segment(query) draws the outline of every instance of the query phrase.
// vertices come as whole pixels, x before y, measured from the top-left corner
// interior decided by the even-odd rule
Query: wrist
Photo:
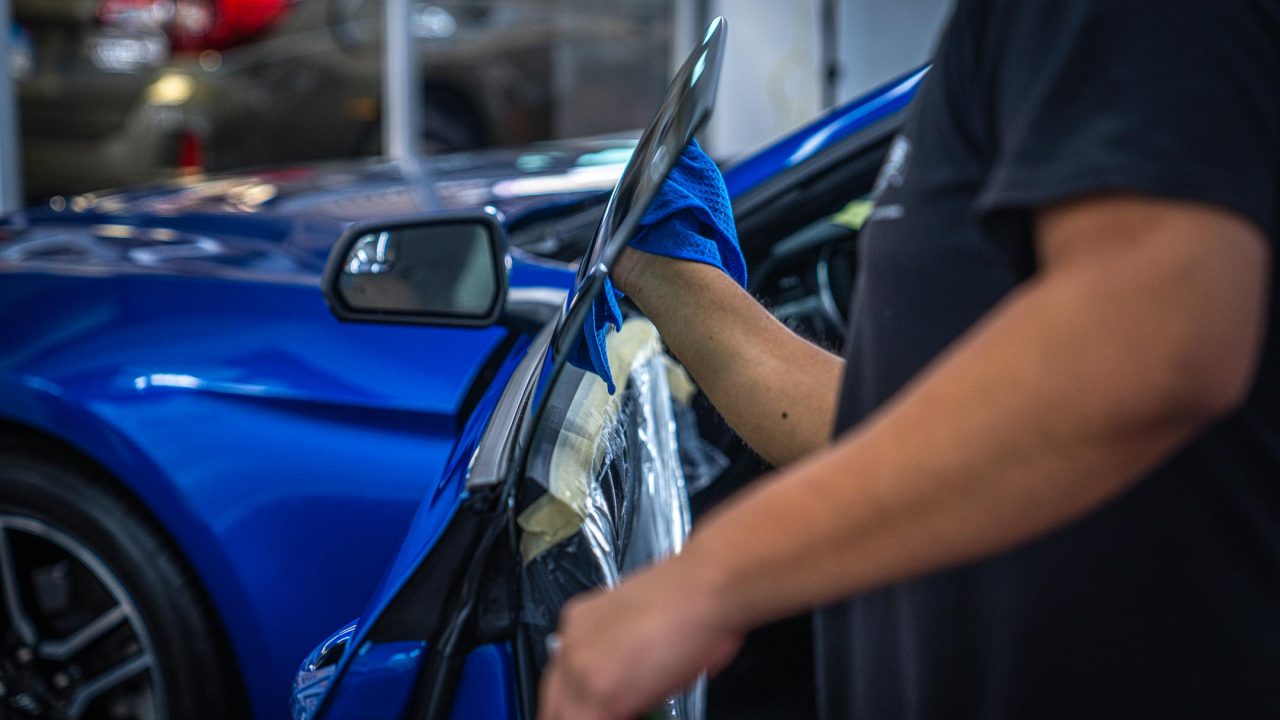
[[[689,598],[698,613],[705,616],[710,623],[732,633],[745,633],[752,629],[756,623],[748,616],[730,559],[726,554],[718,552],[702,537],[690,542],[683,553],[672,561],[681,565],[690,590]]]
[[[648,271],[643,267],[648,265],[651,255],[628,247],[623,250],[611,272],[611,278],[616,288],[628,296],[634,296],[638,290],[637,279],[645,276]]]
[[[610,274],[616,287],[647,311],[647,304],[661,302],[666,298],[672,297],[672,288],[682,288],[686,290],[707,284],[706,277],[710,275],[727,277],[719,268],[699,262],[662,256],[627,248]]]

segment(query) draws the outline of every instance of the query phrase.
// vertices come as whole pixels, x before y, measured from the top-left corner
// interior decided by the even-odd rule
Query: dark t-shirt
[[[1037,271],[1030,221],[1037,208],[1095,193],[1117,190],[1201,202],[1236,212],[1276,240],[1280,175],[1280,0],[960,0],[908,122],[890,153],[877,185],[875,211],[863,233],[838,430],[845,431],[892,396],[1006,294]],[[1087,518],[1012,552],[863,595],[820,613],[816,624],[821,704],[827,718],[1280,718],[1280,311],[1271,313],[1259,377],[1243,409],[1211,428],[1127,493]]]

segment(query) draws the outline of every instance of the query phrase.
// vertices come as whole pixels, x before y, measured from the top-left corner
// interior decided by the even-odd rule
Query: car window
[[[559,611],[572,596],[594,588],[616,585],[624,576],[680,551],[691,527],[686,467],[696,467],[682,450],[685,437],[677,437],[677,414],[686,413],[695,388],[682,368],[665,353],[658,331],[646,318],[632,317],[610,339],[607,353],[618,387],[611,396],[600,377],[573,367],[564,369],[549,392],[525,468],[524,480],[517,496],[517,528],[522,580],[522,608],[519,628],[529,661],[539,674],[547,662],[547,640],[556,627]],[[706,683],[700,682],[667,702],[663,717],[702,718]],[[698,449],[694,438],[690,450]]]

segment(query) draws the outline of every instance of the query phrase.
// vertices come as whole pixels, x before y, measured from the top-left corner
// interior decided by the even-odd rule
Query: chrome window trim
[[[496,485],[506,478],[515,455],[522,425],[528,418],[526,410],[540,375],[556,323],[552,321],[544,325],[535,337],[508,382],[481,437],[469,468],[466,486],[467,491]]]

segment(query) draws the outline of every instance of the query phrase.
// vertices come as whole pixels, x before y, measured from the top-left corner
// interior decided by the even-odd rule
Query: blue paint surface
[[[441,527],[456,502],[461,483],[437,490],[459,436],[459,410],[479,368],[508,332],[505,328],[468,329],[344,324],[334,320],[313,287],[148,277],[121,279],[8,274],[0,279],[0,326],[0,418],[62,439],[103,466],[150,509],[188,558],[222,615],[259,718],[285,713],[289,678],[302,655],[330,628],[360,613],[419,512],[418,527]],[[506,363],[492,381],[500,387],[512,367]],[[425,494],[438,501],[419,510]]]
[[[325,716],[335,718],[400,718],[405,712],[414,677],[428,650],[423,643],[397,642],[368,646],[359,653],[343,679],[342,686],[343,692],[335,697]],[[518,714],[511,652],[507,646],[490,644],[478,647],[470,653],[465,660],[450,716],[451,720],[513,720]]]

